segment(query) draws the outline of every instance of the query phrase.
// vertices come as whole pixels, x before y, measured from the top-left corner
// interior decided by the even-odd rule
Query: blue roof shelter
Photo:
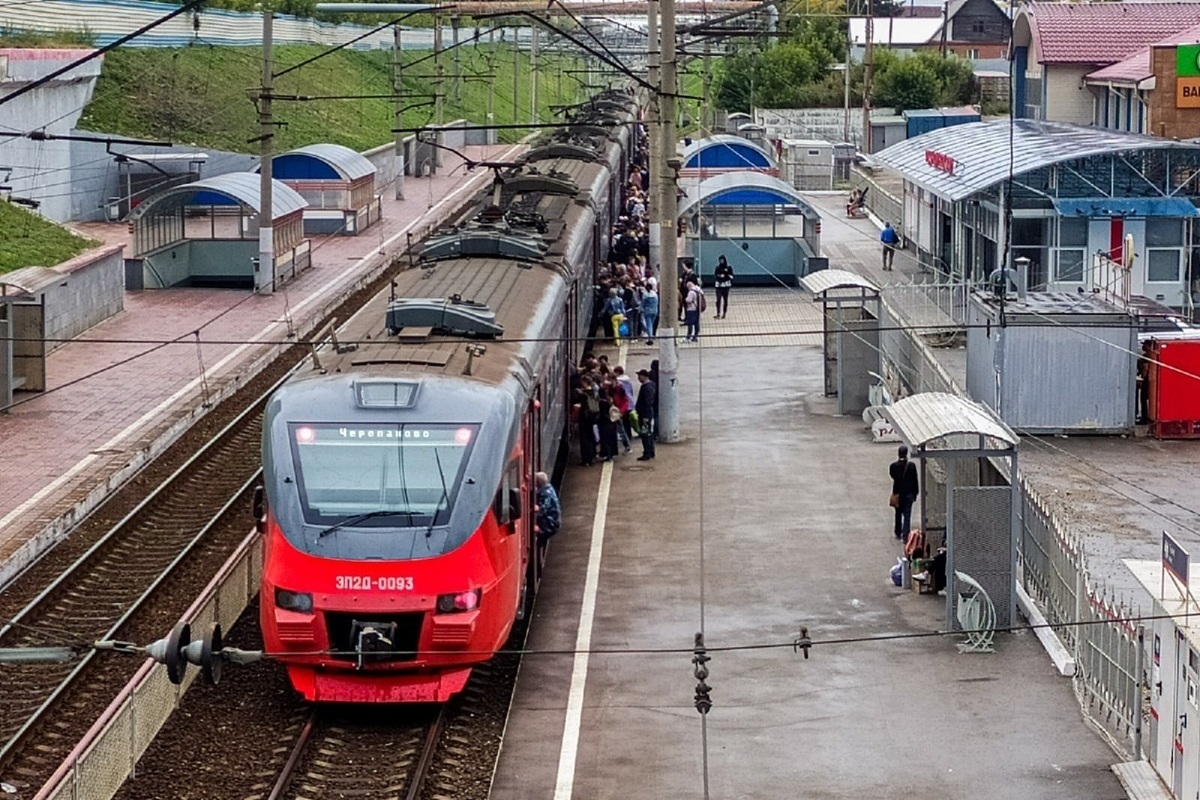
[[[753,171],[778,176],[778,168],[771,154],[757,144],[742,137],[728,134],[719,134],[694,141],[683,149],[680,178],[704,178],[730,171]]]
[[[330,234],[354,235],[361,232],[381,218],[381,197],[376,190],[376,168],[367,158],[350,148],[336,144],[322,143],[305,146],[277,156],[272,161],[272,177],[288,185],[310,204],[304,213],[304,232],[309,235]]]
[[[696,269],[702,280],[710,280],[720,255],[724,255],[734,269],[737,284],[794,285],[800,277],[825,266],[828,262],[820,256],[820,216],[795,188],[771,175],[752,171],[729,171],[705,179],[689,187],[679,205],[679,218],[689,220],[688,253],[696,258]]]

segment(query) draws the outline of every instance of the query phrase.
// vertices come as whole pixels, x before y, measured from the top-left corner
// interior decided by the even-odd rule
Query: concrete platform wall
[[[51,287],[45,291],[46,323],[46,337],[50,339],[68,339],[74,337],[124,309],[124,286],[123,245],[112,245],[89,252],[55,267],[66,275],[62,284]],[[55,349],[62,344],[51,342],[49,350]]]

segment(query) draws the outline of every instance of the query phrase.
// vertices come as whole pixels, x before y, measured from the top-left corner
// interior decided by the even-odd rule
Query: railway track
[[[103,535],[0,628],[0,646],[16,647],[90,643],[95,640],[130,638],[134,621],[149,610],[150,600],[170,587],[177,572],[217,529],[226,528],[245,534],[249,517],[230,513],[236,508],[244,513],[244,505],[260,473],[259,445],[263,407],[276,381]],[[104,656],[88,649],[79,660],[63,664],[8,664],[0,668],[0,778],[28,785],[38,784],[75,743],[74,731],[82,732],[121,685],[121,673],[127,677],[138,665],[138,659]],[[170,611],[164,607],[143,616],[157,618],[160,632],[170,626]],[[187,596],[174,599],[186,608]],[[224,557],[216,553],[216,565]]]
[[[301,731],[294,747],[267,800],[320,800],[353,797],[371,798],[375,800],[416,800],[420,797],[447,720],[447,710],[444,706],[434,711],[368,710],[351,715],[314,711]]]

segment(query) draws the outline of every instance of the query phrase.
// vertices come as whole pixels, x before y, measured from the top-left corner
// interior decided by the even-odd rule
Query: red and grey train
[[[498,170],[496,182],[453,224],[422,243],[416,265],[397,274],[391,290],[373,298],[339,330],[338,337],[270,398],[264,424],[265,533],[260,615],[265,647],[286,664],[292,685],[308,700],[318,702],[389,703],[445,701],[465,686],[473,665],[487,660],[504,642],[535,591],[540,569],[534,526],[534,473],[553,470],[566,447],[568,362],[577,358],[590,321],[594,272],[604,255],[636,134],[637,105],[633,95],[612,89],[573,111],[572,124],[543,137],[525,154],[520,165]]]

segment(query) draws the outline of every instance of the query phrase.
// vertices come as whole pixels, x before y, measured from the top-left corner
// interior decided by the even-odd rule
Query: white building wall
[[[33,199],[40,203],[39,213],[51,220],[63,222],[71,218],[73,184],[71,164],[71,143],[67,141],[37,141],[27,138],[0,139],[0,181],[12,187],[12,197]],[[69,135],[92,95],[103,58],[96,58],[41,87],[0,106],[0,130],[26,132],[44,129],[47,134]],[[0,58],[7,63],[7,68],[0,76],[0,97],[4,97],[81,57],[86,50],[66,50],[0,49]]]
[[[1095,69],[1091,67],[1070,65],[1043,65],[1043,77],[1046,102],[1042,112],[1044,120],[1088,125],[1092,124],[1094,111],[1093,96],[1084,82],[1084,76]]]

